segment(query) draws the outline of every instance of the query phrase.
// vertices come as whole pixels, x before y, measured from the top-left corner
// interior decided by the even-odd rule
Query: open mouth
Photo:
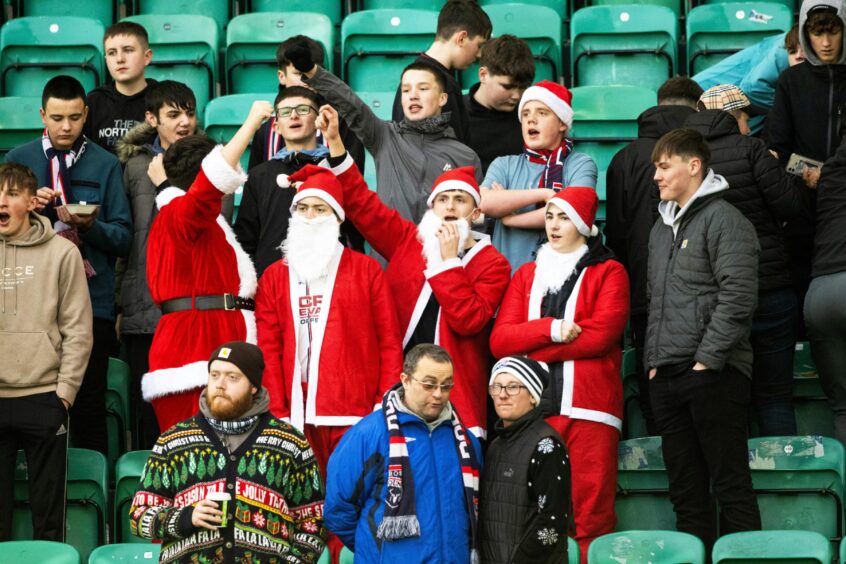
[[[557,234],[551,234],[550,233],[549,238],[551,241],[557,241],[561,239],[561,235]]]
[[[4,212],[0,212],[0,225],[5,225],[9,222],[10,218],[10,214]]]
[[[458,219],[458,217],[454,215],[447,215],[443,217],[443,221],[457,221]]]
[[[422,110],[422,106],[418,104],[411,104],[408,109],[409,113],[416,113]]]

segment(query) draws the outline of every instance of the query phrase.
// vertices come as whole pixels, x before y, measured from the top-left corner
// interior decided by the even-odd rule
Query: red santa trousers
[[[616,482],[619,433],[614,427],[596,422],[571,418],[559,415],[547,418],[546,422],[558,432],[567,446],[571,467],[571,493],[576,530],[575,539],[579,545],[581,564],[586,564],[589,544],[594,538],[614,531],[616,523],[614,507],[616,491]]]

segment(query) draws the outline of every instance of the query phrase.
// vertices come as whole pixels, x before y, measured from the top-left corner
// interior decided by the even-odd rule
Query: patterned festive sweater
[[[163,541],[160,563],[218,564],[229,563],[270,564],[316,562],[324,547],[326,531],[323,525],[324,486],[316,460],[307,441],[298,430],[266,413],[262,415],[254,430],[238,449],[231,453],[220,441],[202,413],[167,430],[159,439],[145,466],[130,512],[132,533],[143,538]],[[191,523],[192,506],[212,492],[229,492],[229,525],[215,531],[194,527]]]

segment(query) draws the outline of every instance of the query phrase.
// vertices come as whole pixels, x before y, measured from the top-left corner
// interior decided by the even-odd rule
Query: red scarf
[[[556,192],[564,188],[563,177],[564,162],[573,147],[573,142],[568,139],[564,139],[557,149],[551,150],[543,150],[537,151],[530,149],[524,145],[523,152],[529,162],[546,165],[540,177],[539,188],[550,188],[556,191]]]

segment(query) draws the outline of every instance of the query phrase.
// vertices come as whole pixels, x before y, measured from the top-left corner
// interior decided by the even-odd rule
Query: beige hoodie
[[[0,360],[0,397],[19,397],[54,391],[61,398],[72,404],[83,379],[93,342],[92,325],[93,317],[87,282],[80,253],[76,246],[55,234],[47,218],[31,212],[30,217],[31,227],[23,236],[10,240],[0,234]]]

